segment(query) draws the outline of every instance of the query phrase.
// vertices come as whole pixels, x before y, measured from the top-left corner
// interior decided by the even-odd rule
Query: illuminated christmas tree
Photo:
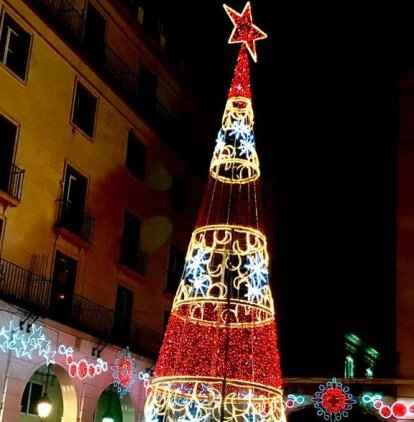
[[[261,220],[259,184],[260,171],[253,130],[253,114],[248,52],[256,62],[255,42],[267,36],[252,23],[251,6],[248,2],[241,14],[225,5],[223,6],[235,26],[228,43],[242,43],[239,53],[211,163],[207,187],[188,249],[181,281],[177,292],[147,400],[145,410],[145,421],[191,422],[234,421],[270,422],[285,420],[282,398],[282,386],[273,301],[269,285],[267,244]]]

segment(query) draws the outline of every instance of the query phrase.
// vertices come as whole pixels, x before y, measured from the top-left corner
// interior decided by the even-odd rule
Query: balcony
[[[59,312],[59,307],[54,303],[52,298],[53,282],[40,275],[31,272],[7,260],[0,258],[0,298],[8,302],[26,309],[42,317],[47,317],[63,323],[110,343],[124,347],[127,343],[132,351],[152,359],[156,360],[162,341],[162,335],[155,331],[132,320],[130,327],[121,341],[114,329],[115,311],[105,307],[77,294],[72,295],[68,312]]]
[[[176,145],[179,140],[188,138],[189,127],[178,122],[175,117],[170,115],[160,102],[154,99],[154,104],[150,104],[147,99],[141,97],[139,91],[139,75],[126,64],[108,44],[104,43],[97,48],[91,48],[84,38],[86,18],[84,13],[77,10],[70,0],[26,0],[27,4],[38,12],[58,34],[76,50],[82,57],[114,90],[119,95],[141,116],[173,147],[178,147],[185,150],[185,145]],[[135,9],[137,3],[133,0],[126,0],[131,9]]]
[[[57,33],[61,35],[83,58],[92,67],[113,87],[115,91],[137,111],[139,106],[138,102],[138,89],[139,77],[115,52],[108,44],[104,43],[98,47],[100,49],[93,48],[93,52],[84,38],[86,18],[84,13],[79,11],[72,5],[70,0],[27,0],[28,5],[35,8]]]
[[[0,199],[8,205],[13,206],[17,206],[21,199],[22,189],[25,170],[21,169],[15,165],[11,163],[9,170],[1,172],[0,179]]]
[[[75,240],[71,234],[76,236],[81,242],[81,247],[87,247],[92,244],[92,242],[95,224],[95,218],[91,215],[87,213],[76,210],[71,210],[68,201],[63,200],[60,203],[58,219],[56,223],[56,228],[63,236],[68,237],[72,240]]]

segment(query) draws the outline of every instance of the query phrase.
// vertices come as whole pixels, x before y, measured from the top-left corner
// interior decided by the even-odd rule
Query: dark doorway
[[[66,228],[81,237],[84,223],[84,213],[86,200],[87,186],[87,179],[69,165],[67,165],[65,178],[65,182],[61,210],[60,222],[61,226]]]
[[[65,255],[61,251],[56,251],[53,278],[51,298],[51,312],[60,319],[66,320],[70,317],[77,272],[77,261]]]
[[[95,7],[89,2],[86,16],[83,42],[89,58],[95,66],[103,66],[105,59],[105,48],[106,26],[107,24],[105,20]]]
[[[117,289],[116,304],[114,318],[113,332],[114,338],[118,341],[122,343],[128,343],[130,332],[133,301],[133,292],[126,288],[119,285]]]
[[[5,192],[9,192],[9,188],[11,172],[14,159],[15,143],[17,131],[17,126],[12,123],[4,117],[0,115],[0,190]]]

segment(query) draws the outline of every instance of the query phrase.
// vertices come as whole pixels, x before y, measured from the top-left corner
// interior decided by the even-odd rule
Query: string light
[[[225,422],[259,420],[263,422],[285,422],[274,306],[269,284],[268,267],[269,261],[266,238],[260,227],[256,184],[261,174],[253,130],[254,118],[251,97],[248,51],[256,61],[256,41],[267,36],[252,23],[251,6],[247,3],[242,13],[237,13],[225,4],[224,8],[235,26],[228,43],[242,43],[211,162],[209,181],[218,194],[217,201],[206,195],[187,250],[182,276],[175,298],[152,382],[147,391],[148,395],[145,408],[145,422],[155,422],[162,418],[165,422],[216,421]],[[251,210],[252,219],[246,222],[246,209]],[[214,214],[214,222],[209,218]]]
[[[128,347],[124,349],[119,351],[112,367],[113,375],[114,386],[116,387],[121,398],[125,395],[130,392],[138,377],[136,361],[133,357]]]
[[[84,359],[77,361],[74,360],[73,355],[74,351],[72,347],[67,347],[64,345],[59,345],[58,350],[59,354],[64,355],[66,357],[65,361],[68,367],[68,371],[69,375],[73,378],[77,377],[78,379],[83,380],[88,377],[89,378],[94,378],[95,376],[107,371],[108,367],[108,363],[97,357],[96,362],[88,362]]]
[[[371,404],[373,408],[377,410],[381,417],[385,419],[394,418],[404,418],[407,416],[414,416],[414,402],[408,403],[398,400],[389,405],[384,404],[382,400],[382,396],[375,394],[376,395],[365,394],[362,398],[363,403],[367,404]]]
[[[349,392],[349,387],[345,386],[340,382],[337,381],[336,378],[332,378],[332,380],[320,385],[318,390],[315,394],[313,399],[314,406],[317,410],[317,415],[325,417],[323,418],[332,422],[339,421],[349,415],[348,411],[351,410],[356,401]]]
[[[298,407],[304,405],[306,400],[304,396],[300,395],[290,394],[287,397],[287,399],[283,401],[284,407],[286,409],[290,409],[294,407]]]
[[[22,358],[26,357],[32,359],[37,355],[38,357],[43,356],[46,361],[46,365],[55,363],[54,358],[56,351],[51,349],[51,341],[43,334],[43,327],[32,323],[30,334],[21,330],[19,325],[15,325],[11,319],[8,326],[3,326],[0,331],[0,339],[4,339],[0,344],[0,348],[3,352],[10,351],[14,353],[17,358]]]

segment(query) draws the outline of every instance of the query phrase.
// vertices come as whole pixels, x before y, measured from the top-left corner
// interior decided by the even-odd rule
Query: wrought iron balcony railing
[[[34,7],[60,35],[77,51],[81,54],[85,61],[91,65],[123,99],[151,125],[172,146],[177,146],[177,140],[184,139],[185,135],[189,128],[184,128],[161,104],[154,99],[154,104],[149,104],[147,99],[139,97],[139,75],[126,64],[107,43],[103,43],[97,49],[89,45],[84,38],[86,21],[85,15],[76,9],[70,0],[26,0],[29,6]],[[137,7],[135,1],[125,0],[133,8]]]
[[[21,169],[15,165],[11,163],[9,171],[3,172],[5,176],[1,178],[0,183],[0,190],[2,190],[12,197],[19,201],[20,201],[22,192],[23,182],[25,170]]]
[[[55,226],[64,228],[68,230],[89,244],[92,244],[92,242],[95,224],[95,218],[91,215],[87,213],[81,212],[77,210],[72,210],[68,201],[62,200],[60,204],[58,219]]]
[[[162,338],[161,334],[134,321],[130,321],[130,325],[121,339],[115,329],[114,322],[116,318],[116,311],[94,302],[82,296],[74,294],[69,302],[68,312],[59,312],[60,307],[53,303],[53,282],[40,275],[27,270],[3,258],[0,258],[0,298],[35,313],[40,316],[54,319],[95,336],[110,343],[117,344],[123,347],[128,344],[131,350],[155,360],[161,346]]]
[[[105,42],[99,48],[103,54],[97,56],[95,46],[90,45],[86,42],[84,37],[86,20],[85,15],[76,9],[69,0],[32,0],[27,2],[36,8],[48,21],[55,30],[59,33],[74,47],[80,52],[85,60],[105,77],[114,88],[130,102],[135,103],[137,99],[138,75],[133,71],[129,67]]]

